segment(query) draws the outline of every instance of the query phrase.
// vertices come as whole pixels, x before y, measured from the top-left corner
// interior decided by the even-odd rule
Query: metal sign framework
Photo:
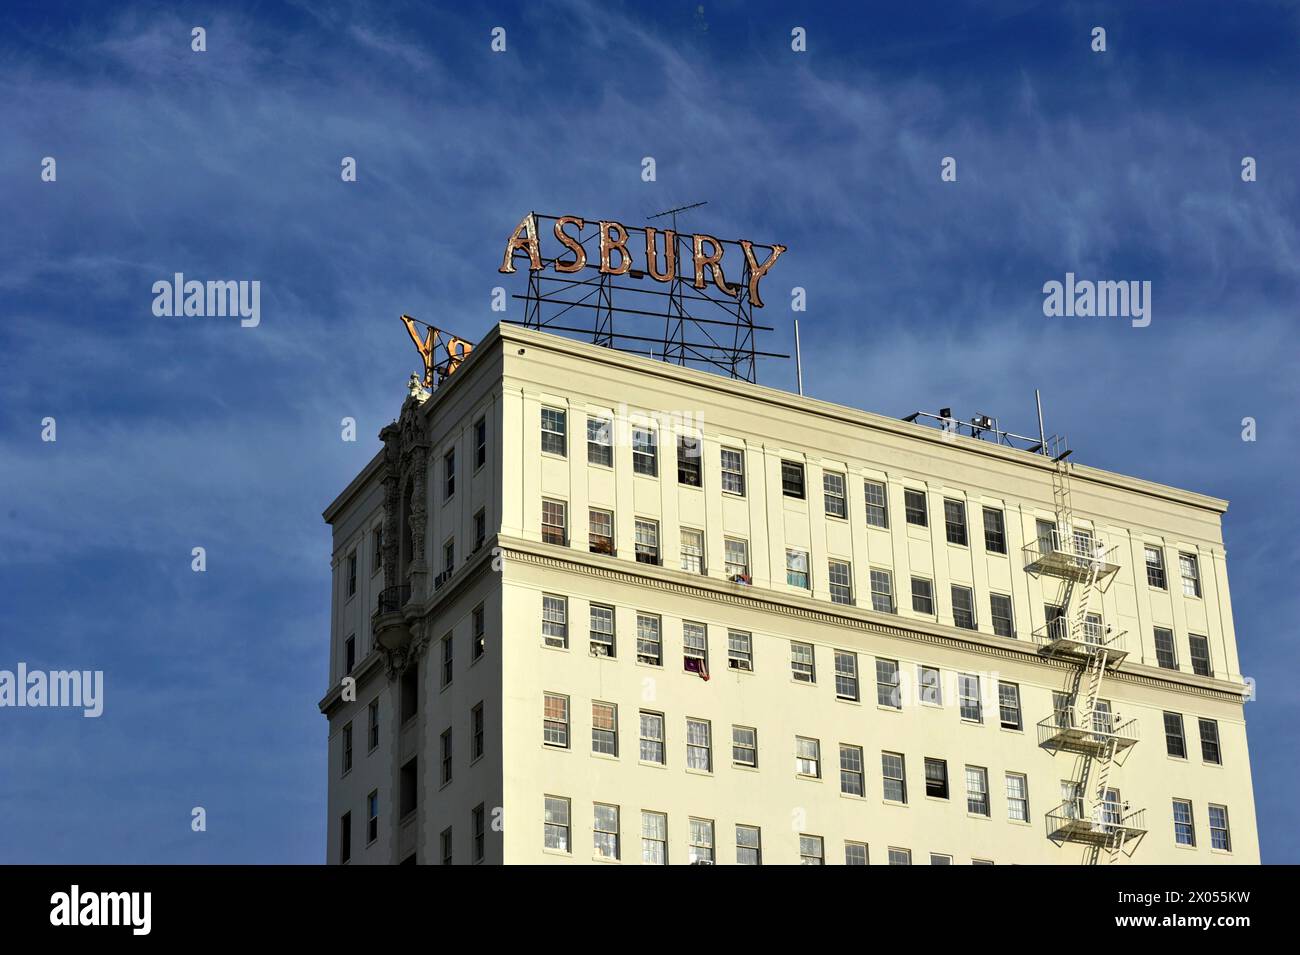
[[[786,354],[757,350],[754,333],[774,329],[754,322],[750,289],[751,269],[746,257],[734,256],[744,262],[734,298],[718,290],[716,279],[698,288],[693,268],[693,236],[677,234],[676,214],[703,204],[697,203],[651,217],[672,216],[673,228],[661,231],[650,227],[625,226],[630,247],[634,237],[664,235],[663,259],[668,257],[668,241],[674,250],[672,276],[661,290],[644,269],[632,267],[622,275],[593,271],[584,276],[555,270],[556,262],[572,265],[572,260],[541,257],[541,269],[528,268],[527,292],[511,296],[524,302],[524,320],[510,323],[544,330],[581,334],[597,345],[642,354],[674,364],[714,370],[738,379],[756,383],[758,358],[789,358]],[[579,230],[571,218],[535,213],[537,222],[555,224],[563,217],[572,230],[568,233],[585,250],[588,262],[600,262],[601,224],[587,221]],[[716,240],[721,248],[741,248],[740,240]],[[529,254],[517,248],[510,257],[528,264]],[[778,247],[750,243],[750,248],[776,253]]]

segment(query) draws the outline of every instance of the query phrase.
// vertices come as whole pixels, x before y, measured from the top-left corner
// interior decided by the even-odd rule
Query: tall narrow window
[[[990,593],[991,619],[994,633],[1000,636],[1015,638],[1011,596],[1007,595]]]
[[[843,519],[847,519],[847,506],[845,480],[845,475],[834,472],[824,472],[823,477],[824,509],[826,516]]]
[[[453,448],[446,452],[444,456],[444,500],[449,499],[455,494],[456,469],[456,460],[455,449]]]
[[[968,813],[985,816],[990,816],[989,796],[987,782],[987,770],[982,767],[969,766],[965,768]]]
[[[471,613],[472,659],[476,660],[483,656],[485,649],[485,614],[484,605],[480,604]]]
[[[904,489],[905,514],[907,523],[913,525],[924,527],[928,525],[927,505],[925,493],[918,490]]]
[[[1191,664],[1195,674],[1203,676],[1212,676],[1212,671],[1209,650],[1209,645],[1207,637],[1190,633],[1188,637],[1189,643]]]
[[[913,611],[921,614],[930,615],[934,614],[933,588],[931,580],[923,578],[911,577],[912,607]]]
[[[1182,715],[1174,712],[1164,711],[1163,720],[1166,743],[1167,755],[1177,758],[1185,759],[1187,755],[1183,719]]]
[[[733,743],[732,741],[733,764],[751,768],[757,768],[757,730],[752,727],[733,725],[732,729]]]
[[[542,503],[542,539],[544,543],[562,545],[567,543],[566,503],[545,498]]]
[[[372,548],[372,574],[377,572],[382,569],[383,535],[383,530],[381,525],[373,529],[371,534]]]
[[[998,681],[1000,726],[1005,729],[1018,730],[1022,729],[1022,718],[1018,684]]]
[[[796,737],[796,774],[800,776],[820,778],[820,745],[819,740],[802,737]]]
[[[1176,844],[1192,847],[1196,846],[1193,811],[1191,801],[1175,799],[1172,800],[1175,835]]]
[[[738,865],[761,865],[761,831],[758,826],[738,825],[736,827],[736,860]]]
[[[545,645],[560,648],[567,648],[568,644],[567,617],[567,597],[547,594],[543,596],[543,616],[542,627]]]
[[[808,553],[800,550],[786,549],[786,563],[787,585],[806,590],[809,586]]]
[[[721,468],[722,488],[723,492],[743,496],[745,492],[744,458],[743,451],[737,449],[721,448]]]
[[[964,546],[968,545],[965,504],[961,501],[945,499],[944,504],[946,538],[949,543]]]
[[[1170,669],[1178,669],[1176,650],[1172,630],[1164,628],[1156,627],[1154,631],[1154,638],[1158,667]]]
[[[667,817],[665,813],[642,811],[642,863],[652,865],[668,865],[667,842]]]
[[[637,614],[637,658],[639,662],[657,666],[662,665],[662,653],[661,620],[657,615]]]
[[[925,758],[924,764],[926,787],[926,795],[933,798],[948,799],[949,795],[947,767],[946,761],[941,759]]]
[[[803,464],[796,462],[782,460],[781,465],[782,492],[784,496],[800,499],[805,498],[805,473]]]
[[[342,732],[342,775],[346,775],[351,771],[353,764],[353,730],[352,723],[349,722],[344,725]]]
[[[1029,822],[1029,809],[1027,787],[1027,777],[1022,774],[1008,772],[1005,776],[1008,818],[1014,821]]]
[[[1007,554],[1006,540],[1003,511],[985,506],[982,510],[983,515],[985,546],[986,551],[990,553]]]
[[[832,601],[836,603],[848,605],[853,604],[852,568],[848,562],[831,559],[828,564],[829,587]]]
[[[848,651],[835,650],[834,654],[835,674],[835,686],[837,698],[856,702],[859,698],[859,690],[857,660],[856,654]]]
[[[632,432],[633,454],[633,470],[635,474],[652,477],[656,477],[658,473],[657,462],[657,442],[655,433],[652,429],[633,428]]]
[[[680,532],[680,564],[682,570],[696,574],[701,574],[705,573],[704,556],[704,536],[702,531],[682,528]]]
[[[645,711],[640,711],[640,761],[661,765],[665,764],[664,714]]]
[[[486,514],[485,509],[480,508],[474,515],[474,550],[476,551],[485,544],[486,534]]]
[[[954,584],[951,589],[954,624],[960,628],[972,630],[976,629],[973,595],[971,588]]]
[[[546,795],[544,799],[544,848],[567,853],[571,851],[570,844],[570,799]]]
[[[712,820],[689,818],[689,825],[688,864],[706,864],[711,865],[715,863],[714,837],[714,824]]]
[[[1221,764],[1222,760],[1217,721],[1201,718],[1199,722],[1199,727],[1203,760],[1208,763]]]
[[[592,706],[592,752],[616,757],[618,753],[617,724],[617,708],[615,704],[593,701]]]
[[[1180,553],[1179,560],[1183,591],[1185,596],[1197,598],[1201,597],[1201,589],[1198,560],[1197,556],[1192,554]]]
[[[895,609],[891,572],[883,570],[874,569],[870,570],[870,578],[873,610],[884,613],[893,613]]]
[[[733,538],[725,538],[724,545],[725,575],[729,581],[748,584],[750,580],[750,574],[748,556],[748,546],[746,541]]]
[[[588,460],[589,464],[607,467],[613,467],[614,462],[613,451],[613,428],[612,421],[607,418],[588,416],[587,421],[587,440]]]
[[[792,677],[796,682],[815,683],[815,668],[814,649],[811,644],[791,641],[791,663]]]
[[[344,651],[344,670],[345,674],[350,674],[354,669],[356,665],[356,642],[355,635],[351,635],[345,640]]]
[[[473,835],[473,862],[478,863],[485,859],[485,805],[481,803],[472,810],[471,830]]]
[[[730,669],[740,670],[748,672],[753,670],[752,636],[749,632],[733,630],[728,630],[728,665]]]
[[[546,693],[544,697],[544,744],[567,749],[569,745],[569,697],[560,694]]]
[[[1149,586],[1163,590],[1167,588],[1163,553],[1162,549],[1156,546],[1146,545],[1144,548],[1147,579]]]
[[[543,407],[541,411],[541,448],[542,452],[563,456],[567,455],[567,420],[565,411],[551,408]]]
[[[370,752],[376,749],[379,744],[379,701],[377,698],[369,703],[368,708],[368,740],[367,751]]]
[[[653,520],[643,519],[635,519],[635,554],[637,562],[656,565],[660,564],[659,533],[659,523]]]
[[[620,857],[619,840],[619,810],[617,806],[598,803],[594,805],[593,830],[593,845],[595,857],[617,861]]]
[[[878,658],[875,662],[876,669],[877,699],[879,705],[901,710],[901,698],[898,662],[894,660],[882,659]]]
[[[683,621],[683,666],[686,671],[698,674],[704,677],[708,677],[707,628],[705,624],[687,621]]]
[[[890,802],[907,803],[905,766],[903,754],[888,752],[882,752],[882,779],[884,800]]]
[[[441,687],[446,687],[452,682],[454,671],[454,646],[453,635],[449,633],[441,640]]]
[[[440,744],[439,748],[440,758],[440,785],[446,785],[452,781],[453,763],[453,746],[452,731],[449,726],[440,736]]]
[[[692,719],[687,718],[687,768],[704,772],[712,772],[711,745],[711,725],[709,721]]]
[[[471,709],[471,761],[481,758],[485,751],[485,721],[483,704],[479,703]]]
[[[484,465],[487,459],[487,428],[485,418],[479,418],[473,425],[475,454],[474,458],[476,470]]]
[[[920,701],[925,704],[939,706],[943,706],[943,701],[940,669],[931,667],[921,666],[919,670],[919,681]]]
[[[871,481],[865,481],[865,499],[867,526],[887,529],[889,525],[888,518],[888,508],[885,487],[882,483]]]
[[[448,827],[440,833],[440,854],[441,864],[445,866],[453,864],[453,832],[452,827]]]
[[[606,555],[614,555],[614,516],[612,511],[592,508],[589,512],[589,552]]]
[[[1231,843],[1227,807],[1211,804],[1209,808],[1209,821],[1211,836],[1211,848],[1223,851],[1231,851]]]
[[[347,596],[351,597],[356,594],[357,586],[357,570],[358,558],[357,553],[354,549],[348,556],[347,561]]]
[[[346,864],[350,861],[351,855],[351,845],[352,841],[351,832],[351,812],[347,812],[342,815],[340,819],[340,864]]]
[[[841,743],[840,748],[840,766],[841,792],[845,794],[859,797],[864,795],[864,773],[863,752],[861,747]]]
[[[980,685],[980,678],[976,675],[962,673],[958,677],[960,713],[962,719],[977,722],[982,722],[982,705]]]
[[[688,434],[679,434],[677,442],[677,458],[678,480],[679,484],[694,487],[702,487],[701,450],[701,440],[698,435]]]
[[[590,608],[590,623],[589,627],[590,645],[590,652],[595,656],[612,657],[616,656],[615,647],[615,622],[614,607],[592,604]]]

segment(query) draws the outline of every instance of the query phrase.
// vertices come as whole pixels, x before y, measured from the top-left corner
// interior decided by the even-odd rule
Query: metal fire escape
[[[1054,526],[1041,521],[1036,541],[1025,546],[1026,570],[1033,576],[1061,580],[1061,595],[1045,625],[1033,632],[1043,654],[1070,662],[1075,666],[1064,693],[1057,696],[1052,715],[1038,723],[1039,744],[1053,753],[1070,753],[1077,758],[1070,780],[1063,783],[1062,804],[1047,814],[1047,835],[1055,844],[1074,843],[1085,846],[1084,864],[1115,861],[1121,853],[1130,857],[1145,834],[1144,809],[1131,809],[1111,780],[1112,769],[1122,764],[1130,748],[1138,742],[1138,725],[1136,719],[1123,720],[1101,695],[1104,678],[1125,659],[1124,633],[1112,633],[1100,614],[1100,598],[1117,574],[1116,547],[1107,548],[1101,536],[1075,523],[1071,503],[1071,467],[1059,444],[1043,450],[1054,459],[1053,500],[1056,519]],[[1098,609],[1092,610],[1095,595]]]

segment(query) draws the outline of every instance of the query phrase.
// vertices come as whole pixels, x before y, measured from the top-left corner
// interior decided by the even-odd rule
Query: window
[[[471,709],[471,747],[470,751],[471,761],[478,759],[484,755],[485,747],[485,720],[483,703],[481,702]]]
[[[990,816],[989,797],[987,783],[987,769],[980,767],[969,766],[965,768],[968,813],[985,816]]]
[[[904,755],[898,753],[882,752],[882,777],[884,800],[892,802],[907,803]]]
[[[484,607],[481,603],[472,611],[471,618],[472,644],[472,659],[477,660],[485,653],[485,612]]]
[[[594,509],[589,509],[589,550],[593,553],[608,555],[615,555],[613,514],[610,510]]]
[[[350,861],[351,853],[351,813],[348,812],[343,814],[340,820],[340,864],[346,864]]]
[[[567,544],[566,504],[560,501],[544,499],[542,503],[542,539],[544,543],[563,545]]]
[[[708,721],[691,719],[687,718],[687,768],[707,772],[712,772],[711,746],[711,725]]]
[[[544,696],[544,744],[568,749],[569,743],[569,698],[563,695],[547,693]]]
[[[1167,755],[1185,760],[1187,755],[1183,719],[1181,714],[1165,711],[1163,716]]]
[[[940,670],[936,668],[920,666],[919,673],[920,699],[922,703],[937,706],[943,706]]]
[[[571,851],[570,846],[570,799],[546,795],[544,799],[544,848],[567,853]]]
[[[1179,561],[1184,596],[1201,598],[1201,588],[1199,572],[1198,558],[1191,554],[1180,553]]]
[[[859,865],[863,866],[868,865],[868,847],[865,843],[849,842],[845,842],[845,865]]]
[[[753,768],[757,768],[757,751],[756,728],[750,727],[733,725],[732,732],[733,764]]]
[[[615,704],[593,701],[592,706],[592,752],[617,757],[618,753],[617,728],[617,708]]]
[[[1221,753],[1217,723],[1213,720],[1201,718],[1198,722],[1203,760],[1208,763],[1221,764]]]
[[[843,519],[847,518],[846,483],[844,474],[832,472],[823,472],[824,511],[827,516]]]
[[[567,598],[561,596],[545,594],[543,598],[542,630],[545,644],[552,647],[567,648],[568,644],[567,621]]]
[[[587,421],[587,443],[588,463],[606,467],[613,467],[614,463],[613,448],[613,427],[612,422],[609,418],[594,417],[588,416]]]
[[[761,865],[761,831],[758,826],[736,825],[736,862],[740,865]]]
[[[992,626],[995,634],[1000,636],[1015,638],[1011,598],[1007,595],[992,593],[990,598]]]
[[[1144,547],[1147,579],[1149,586],[1163,590],[1166,589],[1166,577],[1165,573],[1163,551],[1158,547],[1147,545]]]
[[[805,477],[804,466],[800,463],[782,460],[781,465],[781,473],[782,491],[784,496],[800,499],[805,499]]]
[[[440,744],[439,748],[440,758],[440,784],[444,785],[452,781],[453,763],[453,748],[452,731],[449,726],[440,736]]]
[[[930,865],[952,865],[952,856],[938,853],[930,853]]]
[[[906,523],[923,527],[928,526],[927,507],[925,493],[917,490],[905,489],[904,496]]]
[[[803,551],[786,549],[786,563],[787,585],[802,589],[809,589],[808,553]]]
[[[632,428],[633,473],[651,477],[657,477],[657,449],[656,436],[653,430],[641,428]]]
[[[985,549],[988,553],[1006,554],[1007,550],[1003,511],[985,506],[982,510],[983,514]]]
[[[732,669],[747,671],[753,671],[752,642],[752,635],[748,632],[728,630],[728,666]]]
[[[597,858],[616,860],[620,859],[619,848],[619,807],[606,804],[595,803],[594,807],[593,828],[593,848]]]
[[[486,538],[486,514],[484,509],[479,509],[474,516],[474,539],[475,541],[474,548],[476,552],[484,543]]]
[[[964,546],[968,546],[968,541],[965,506],[964,502],[945,498],[944,506],[946,539],[949,543]]]
[[[999,681],[998,685],[1000,722],[1003,729],[1022,730],[1022,722],[1019,689],[1017,684]]]
[[[661,619],[657,615],[637,614],[637,658],[639,662],[657,666],[662,665]]]
[[[842,604],[851,605],[853,601],[852,574],[851,565],[847,562],[835,560],[830,560],[828,566],[828,572],[831,598],[833,602]]]
[[[824,845],[822,836],[800,834],[799,838],[800,844],[801,865],[824,865]]]
[[[372,574],[379,571],[382,567],[383,535],[382,525],[374,528],[371,535],[372,545]]]
[[[368,752],[375,750],[379,744],[379,700],[375,699],[370,702],[368,706]]]
[[[706,677],[708,673],[707,662],[707,628],[705,624],[683,621],[683,665],[685,670]]]
[[[911,859],[911,850],[891,847],[888,850],[888,864],[909,866],[912,864]]]
[[[450,538],[444,545],[443,552],[443,570],[446,577],[449,577],[455,568],[455,551],[454,538]]]
[[[815,683],[815,664],[814,649],[812,645],[800,642],[791,641],[791,659],[792,677],[796,682]]]
[[[705,574],[704,557],[704,536],[702,531],[683,528],[680,533],[681,561],[681,569],[690,573]]]
[[[356,663],[356,646],[355,635],[351,635],[346,639],[344,648],[345,652],[345,674],[349,674],[354,670]]]
[[[689,818],[689,829],[688,864],[714,864],[714,825],[712,820]]]
[[[590,653],[594,656],[602,656],[615,657],[615,622],[614,607],[593,604],[590,606],[589,625]]]
[[[678,480],[679,484],[694,487],[702,487],[701,448],[701,440],[698,435],[680,434],[677,441],[677,460]]]
[[[344,725],[342,732],[342,775],[345,775],[351,771],[353,764],[353,732],[352,723],[349,722]]]
[[[911,577],[912,608],[914,612],[930,615],[934,614],[933,590],[931,581],[925,578]]]
[[[444,500],[451,498],[455,492],[456,463],[455,458],[455,449],[451,448],[444,456]]]
[[[864,770],[863,752],[861,747],[841,743],[840,748],[840,770],[841,792],[845,794],[860,797],[865,795]]]
[[[946,761],[941,759],[925,758],[924,764],[926,796],[945,800],[949,798],[948,777]]]
[[[970,674],[958,674],[960,713],[962,719],[978,722],[982,722],[982,706],[979,676]]]
[[[404,725],[418,713],[419,701],[419,667],[409,667],[402,673],[400,687],[400,707],[401,724]]]
[[[487,459],[487,430],[485,418],[479,418],[473,425],[475,451],[474,456],[474,466],[476,470],[484,465]]]
[[[358,560],[357,553],[354,549],[348,556],[347,561],[347,597],[355,595],[357,588],[357,564]]]
[[[566,411],[543,407],[541,411],[541,448],[542,452],[565,456],[567,452],[566,423]]]
[[[885,486],[879,482],[865,481],[865,497],[867,525],[884,529],[888,529],[888,512]]]
[[[640,711],[640,760],[645,762],[663,765],[665,761],[664,714],[646,711]]]
[[[1005,776],[1008,818],[1014,821],[1029,822],[1029,813],[1027,789],[1027,777],[1022,774],[1008,772]]]
[[[659,535],[659,525],[657,521],[645,519],[635,519],[635,556],[637,562],[656,565],[660,564]]]
[[[796,774],[800,776],[820,778],[820,743],[816,739],[801,737],[796,737]]]
[[[453,831],[450,826],[440,833],[440,856],[442,865],[453,865],[453,840],[452,842]]]
[[[878,658],[875,662],[877,689],[877,701],[879,705],[901,710],[901,699],[898,661]]]
[[[743,496],[745,492],[744,457],[743,451],[734,449],[721,448],[721,465],[722,487],[724,492]]]
[[[992,865],[996,864],[991,860],[981,859],[976,859],[972,858],[972,865]]]
[[[1039,557],[1049,555],[1057,549],[1057,530],[1054,522],[1041,519],[1036,519],[1036,534]]]
[[[1162,668],[1173,669],[1178,669],[1175,644],[1172,630],[1156,627],[1154,631],[1154,638],[1158,665]]]
[[[870,579],[872,606],[874,610],[884,613],[894,613],[895,609],[891,572],[882,570],[872,569],[869,574]]]
[[[1212,676],[1212,669],[1210,660],[1208,639],[1204,636],[1193,634],[1189,634],[1190,657],[1193,670],[1196,675]]]
[[[485,805],[481,803],[472,810],[473,858],[474,863],[481,863],[485,857]]]
[[[951,589],[954,623],[957,627],[972,630],[976,629],[976,623],[974,613],[973,593],[970,588],[958,585],[952,585]]]
[[[1192,804],[1188,800],[1175,799],[1172,801],[1175,838],[1176,844],[1192,847],[1196,846]]]
[[[725,577],[733,582],[750,583],[750,578],[748,558],[747,541],[731,538],[725,538],[724,546]]]
[[[1228,810],[1223,806],[1211,804],[1209,808],[1209,822],[1211,837],[1211,848],[1224,851],[1231,851],[1231,844],[1228,817]]]
[[[642,863],[652,865],[667,865],[667,817],[665,813],[642,811]]]
[[[443,689],[452,682],[454,669],[454,649],[453,636],[449,633],[441,640],[441,680],[440,685]]]
[[[856,653],[846,651],[836,650],[834,654],[835,676],[835,686],[837,698],[855,702],[859,700],[859,687],[857,661]]]

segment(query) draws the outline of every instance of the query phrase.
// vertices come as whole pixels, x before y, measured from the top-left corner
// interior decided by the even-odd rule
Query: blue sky
[[[791,351],[789,286],[808,289],[802,332],[808,393],[892,416],[942,406],[996,413],[1016,431],[1033,431],[1033,388],[1043,388],[1050,430],[1067,431],[1079,461],[1230,499],[1225,531],[1242,669],[1260,682],[1247,716],[1264,861],[1300,860],[1290,803],[1300,780],[1291,732],[1300,720],[1297,655],[1296,438],[1298,252],[1295,112],[1300,18],[1293,3],[831,5],[794,13],[766,3],[558,4],[6,4],[0,33],[0,667],[104,669],[107,711],[98,721],[60,710],[0,710],[0,862],[318,862],[324,856],[325,722],[314,706],[325,690],[330,539],[319,513],[376,450],[375,433],[396,414],[417,358],[396,317],[405,311],[476,340],[500,317],[489,308],[505,237],[528,209],[641,222],[656,210],[707,199],[695,222],[710,232],[790,247],[764,284],[770,351]],[[1066,274],[1153,282],[1152,324],[1043,317],[1041,286]],[[151,285],[172,275],[262,282],[261,323],[153,316]],[[792,389],[790,363],[767,364],[759,381]],[[209,832],[190,833],[190,807],[207,808]],[[357,419],[360,441],[339,441],[341,417]],[[190,572],[191,547],[207,548],[208,572]],[[958,182],[939,181],[943,156],[958,159]],[[358,182],[340,181],[341,157],[357,158]],[[206,27],[208,52],[190,51],[191,27]],[[1241,157],[1257,158],[1258,182],[1241,182]],[[1107,53],[1090,51],[1090,29],[1107,28]],[[808,52],[790,51],[792,27],[807,28]],[[40,181],[42,157],[57,158],[57,182]],[[1258,441],[1241,441],[1241,418],[1258,419]],[[44,417],[57,419],[57,443],[39,440]],[[494,26],[506,28],[507,52],[489,50]],[[656,158],[657,182],[641,181],[642,157]]]

